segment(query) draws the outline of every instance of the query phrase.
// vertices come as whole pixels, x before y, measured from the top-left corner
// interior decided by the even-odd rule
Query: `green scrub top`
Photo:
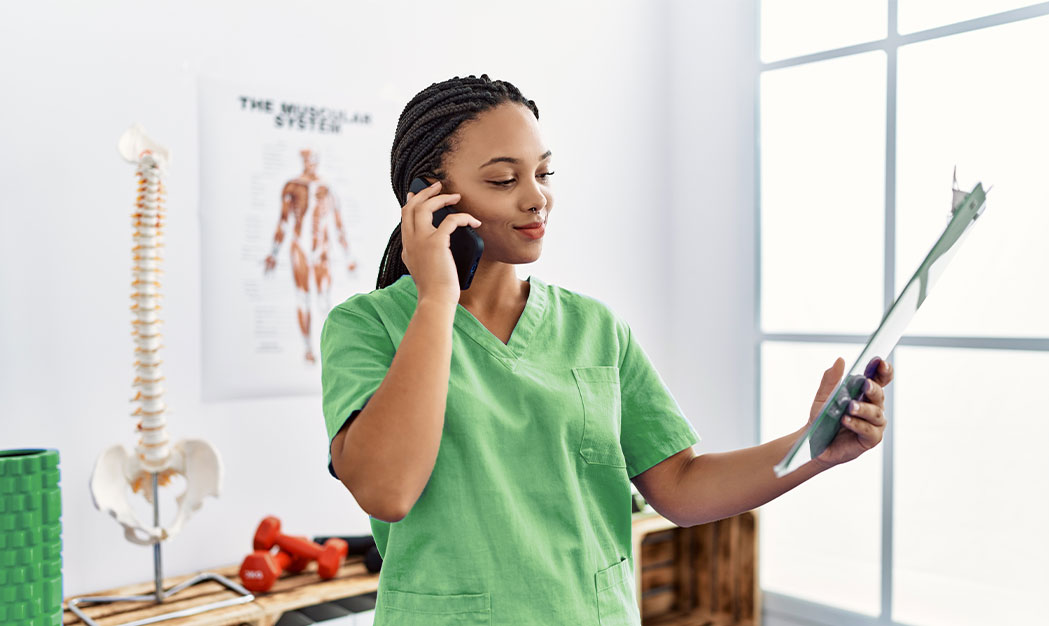
[[[403,519],[393,524],[370,517],[371,528],[383,562],[378,585],[375,625],[640,625],[632,550],[631,478],[700,440],[626,323],[599,300],[530,277],[526,306],[506,345],[460,304],[455,312],[449,386],[442,435],[433,473],[415,504]],[[354,295],[330,311],[321,334],[323,409],[329,440],[361,409],[383,381],[419,299],[414,279],[406,274],[384,289]]]

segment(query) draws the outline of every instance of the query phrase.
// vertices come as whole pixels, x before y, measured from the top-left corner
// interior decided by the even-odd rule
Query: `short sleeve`
[[[617,318],[617,332],[620,337],[620,362],[619,366],[621,401],[621,446],[626,459],[628,476],[632,478],[671,456],[698,443],[700,438],[631,331],[629,325]]]
[[[379,319],[351,309],[344,303],[330,312],[323,327],[320,340],[323,413],[329,442],[328,469],[330,474],[337,478],[331,461],[330,450],[331,441],[343,426],[354,419],[383,381],[392,361],[395,349],[389,334]]]

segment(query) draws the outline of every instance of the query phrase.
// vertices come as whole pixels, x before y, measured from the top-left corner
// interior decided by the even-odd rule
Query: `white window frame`
[[[763,72],[878,50],[885,51],[887,61],[885,157],[884,270],[883,311],[892,304],[896,293],[895,276],[896,130],[897,50],[902,46],[1049,15],[1049,2],[1045,2],[903,35],[898,34],[897,21],[898,0],[888,0],[887,38],[766,63],[759,61],[754,79],[755,97],[754,119],[755,129],[755,295],[754,328],[757,381],[755,432],[761,433],[761,353],[764,342],[851,343],[862,349],[869,337],[865,335],[804,333],[765,333],[761,326],[761,205],[760,188],[761,172],[760,83]],[[763,590],[763,617],[768,623],[825,626],[907,626],[892,619],[893,595],[893,530],[894,482],[893,429],[888,427],[882,443],[882,487],[880,616],[873,617],[779,593]],[[1049,338],[1024,337],[936,336],[905,335],[899,345],[930,347],[1049,351]],[[887,415],[893,415],[894,395],[891,384],[886,390],[885,406]],[[756,0],[756,16],[760,20],[760,0]]]

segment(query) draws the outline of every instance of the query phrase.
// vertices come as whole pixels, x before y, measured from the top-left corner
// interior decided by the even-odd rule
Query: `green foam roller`
[[[0,532],[20,531],[35,527],[40,527],[43,523],[43,510],[29,510],[0,514]]]
[[[43,545],[38,545],[0,551],[0,567],[19,567],[38,562],[43,562]]]
[[[7,583],[0,584],[16,584],[31,583],[43,581],[56,581],[61,582],[61,558],[57,558],[20,566],[16,566],[0,570],[4,573]]]
[[[5,623],[9,623],[16,620],[26,620],[32,616],[32,603],[28,602],[12,602],[6,605],[7,618]]]
[[[61,524],[62,500],[60,484],[59,452],[52,449],[0,450],[0,625],[57,626],[62,623],[62,557]]]
[[[0,495],[0,513],[15,513],[29,509],[29,494],[19,493],[9,493]]]
[[[56,468],[58,464],[58,451],[53,449],[15,449],[0,451],[0,476],[19,476],[29,474],[37,474],[46,469]]]
[[[61,494],[59,490],[49,492],[42,500],[43,524],[49,524],[58,522],[61,516]]]
[[[61,567],[62,563],[61,559],[43,563],[43,575],[47,578],[57,578],[61,576]]]
[[[0,550],[14,549],[60,541],[60,534],[61,530],[59,525],[51,525],[0,534]]]
[[[62,545],[60,541],[58,542],[53,542],[45,544],[41,544],[43,549],[43,557],[44,561],[53,561],[61,558],[61,553]]]
[[[42,537],[43,535],[43,541],[56,541],[61,539],[61,524],[53,524],[51,525],[45,525],[41,527]]]
[[[34,510],[41,509],[44,505],[45,500],[51,492],[58,493],[60,499],[60,490],[56,489],[50,490],[43,490],[24,494],[26,506],[29,510]]]
[[[61,500],[61,490],[57,487],[46,488],[42,487],[23,492],[0,494],[0,514],[21,512],[27,510],[41,510],[45,505],[52,506]]]
[[[34,583],[23,583],[16,586],[16,601],[29,602],[42,598],[43,594],[43,587],[42,583],[36,582]]]

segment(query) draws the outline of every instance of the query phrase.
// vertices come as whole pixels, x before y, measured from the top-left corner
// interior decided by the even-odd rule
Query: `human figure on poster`
[[[304,149],[300,151],[303,161],[303,173],[286,182],[281,193],[281,213],[274,236],[272,250],[265,260],[265,272],[269,273],[277,266],[277,255],[284,239],[286,222],[293,217],[290,251],[293,278],[298,302],[297,309],[298,324],[305,343],[305,361],[315,363],[311,338],[310,275],[312,268],[313,282],[319,299],[321,316],[326,315],[330,307],[331,273],[329,267],[330,225],[334,225],[345,256],[349,260],[347,268],[352,273],[358,265],[350,255],[336,196],[329,183],[320,178],[317,173],[318,158],[312,150]],[[310,225],[309,247],[305,249],[301,241],[304,223]]]

